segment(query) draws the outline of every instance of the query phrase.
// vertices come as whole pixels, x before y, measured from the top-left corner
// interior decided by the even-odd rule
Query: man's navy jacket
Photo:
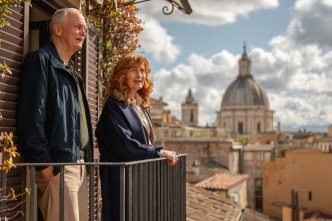
[[[75,162],[79,159],[80,143],[80,114],[77,85],[74,78],[66,68],[63,62],[60,58],[53,43],[50,42],[40,49],[30,53],[26,56],[20,78],[18,102],[18,134],[23,153],[28,162],[37,163],[46,163]],[[78,77],[86,113],[89,135],[89,144],[85,151],[85,161],[93,161],[93,144],[91,120],[88,103],[84,91],[82,78],[74,71]],[[39,171],[47,167],[38,167]]]

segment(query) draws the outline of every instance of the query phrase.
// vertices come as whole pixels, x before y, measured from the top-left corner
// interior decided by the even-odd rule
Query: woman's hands
[[[168,164],[172,166],[176,164],[178,161],[178,157],[176,156],[176,152],[173,151],[161,150],[161,157],[163,157],[167,158]]]

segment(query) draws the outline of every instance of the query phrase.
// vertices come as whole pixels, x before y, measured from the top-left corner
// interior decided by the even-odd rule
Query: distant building
[[[162,100],[162,96],[158,99],[150,98],[151,110],[151,117],[154,125],[155,133],[157,137],[162,139],[171,138],[198,138],[203,137],[208,138],[216,136],[216,128],[207,126],[205,127],[198,127],[198,104],[194,102],[194,98],[192,95],[190,88],[185,103],[182,104],[182,116],[184,120],[181,121],[171,114],[170,110],[164,109],[168,104]]]
[[[332,136],[330,137],[324,137],[319,139],[318,142],[318,149],[324,152],[332,152]]]
[[[236,79],[227,89],[223,96],[221,104],[221,108],[219,112],[217,112],[217,128],[224,128],[226,133],[249,134],[273,131],[273,112],[269,106],[269,101],[265,91],[259,83],[255,81],[251,73],[251,61],[247,55],[245,45],[244,47],[244,51],[240,60],[239,61],[239,72]]]
[[[318,149],[324,152],[332,152],[332,126],[331,124],[328,128],[328,132],[327,137],[323,137],[318,140]]]
[[[262,212],[263,210],[263,163],[271,161],[271,153],[273,148],[273,144],[260,144],[250,144],[244,145],[243,150],[243,173],[251,175],[247,182],[247,189],[248,207],[256,210]]]
[[[243,209],[247,207],[247,180],[249,179],[249,175],[247,174],[236,174],[222,173],[218,173],[194,185],[197,187],[207,189],[213,191],[220,196],[229,198],[236,202],[240,205],[241,209]]]
[[[300,206],[298,207],[299,221],[328,221],[332,220],[332,215],[326,214],[319,211],[318,210],[307,212],[307,208],[302,206]],[[282,221],[290,221],[294,220],[292,212],[293,206],[291,203],[288,203],[274,202],[273,205],[279,207],[281,207],[282,211]]]
[[[280,157],[276,158],[271,162],[267,162],[263,163],[263,213],[271,216],[280,217],[282,216],[282,210],[280,206],[272,205],[278,203],[291,204],[291,193],[292,189],[297,189],[299,197],[299,207],[306,207],[306,212],[319,211],[326,214],[332,214],[332,189],[330,188],[332,181],[332,175],[331,171],[332,165],[332,154],[326,153],[310,148],[300,148],[296,149],[285,151],[285,157]]]
[[[163,123],[168,121],[166,113],[167,111],[163,109],[168,105],[166,102],[164,102],[162,97],[158,98],[160,99],[150,98],[150,102],[151,108],[150,114],[155,128],[157,127],[161,127],[163,124]]]
[[[167,150],[172,150],[179,154],[187,154],[186,164],[187,174],[187,182],[196,183],[201,181],[217,173],[229,172],[233,174],[238,173],[238,151],[234,151],[233,146],[233,142],[231,139],[223,138],[212,138],[208,139],[204,138],[169,138],[164,140],[164,144]],[[161,145],[163,139],[156,139],[156,146]]]
[[[182,116],[182,121],[189,126],[197,127],[199,122],[198,117],[199,117],[198,112],[199,107],[198,103],[196,103],[194,98],[192,94],[191,87],[188,91],[188,94],[184,103],[183,102],[181,106]]]

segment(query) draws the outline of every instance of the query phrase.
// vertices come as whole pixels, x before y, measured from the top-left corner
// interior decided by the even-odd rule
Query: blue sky
[[[332,21],[332,0],[203,0],[189,0],[194,12],[188,16],[176,9],[171,15],[166,16],[161,11],[166,2],[157,0],[137,5],[140,9],[139,15],[144,21],[144,30],[139,38],[142,48],[137,51],[142,53],[149,59],[152,70],[152,75],[155,86],[152,96],[156,98],[163,97],[172,113],[180,119],[180,110],[181,104],[185,99],[190,86],[197,101],[200,105],[199,116],[200,125],[213,124],[216,119],[216,113],[220,108],[221,99],[226,89],[237,76],[238,60],[243,51],[243,41],[247,46],[247,51],[252,61],[252,72],[256,80],[263,86],[267,93],[270,101],[270,108],[275,111],[275,124],[280,121],[282,130],[289,130],[294,131],[304,128],[315,131],[326,131],[328,125],[332,124],[332,98],[331,80],[332,74],[332,32],[328,28]]]

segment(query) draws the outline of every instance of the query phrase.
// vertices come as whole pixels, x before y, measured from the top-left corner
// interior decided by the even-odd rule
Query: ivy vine
[[[143,20],[137,18],[138,9],[135,5],[131,5],[124,7],[116,8],[116,3],[112,0],[104,0],[102,4],[98,3],[97,0],[87,0],[87,13],[98,19],[93,23],[102,30],[102,54],[101,65],[103,73],[101,82],[105,87],[107,77],[112,71],[119,58],[126,53],[133,52],[141,46],[138,43],[138,36],[143,29],[141,25]],[[120,3],[125,3],[125,0],[116,0]]]

